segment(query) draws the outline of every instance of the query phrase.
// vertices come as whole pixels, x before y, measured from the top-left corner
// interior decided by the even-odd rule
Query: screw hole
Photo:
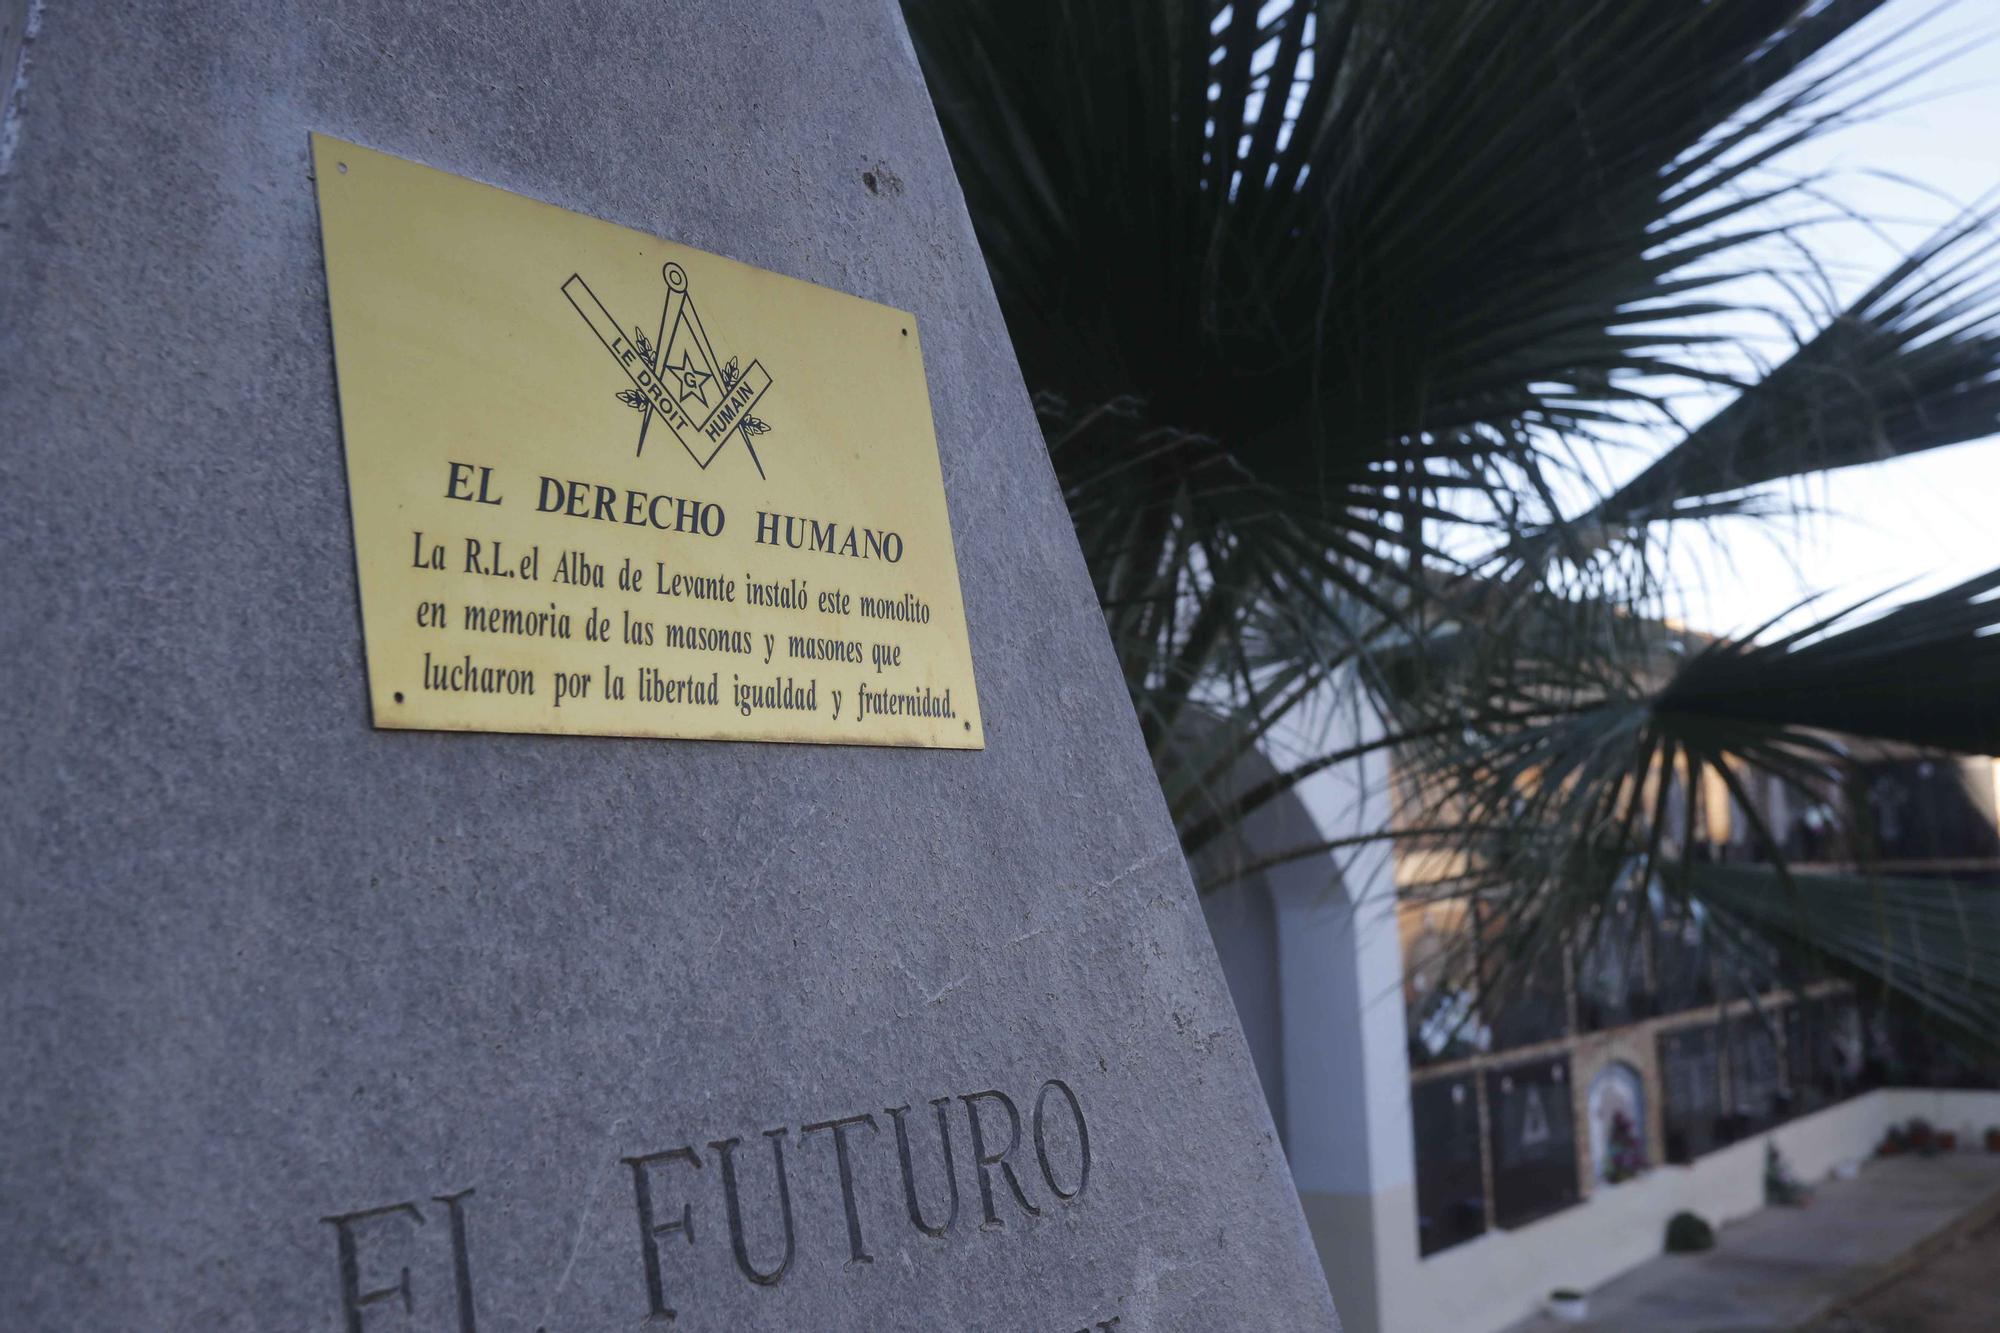
[[[337,169],[340,174],[346,174],[348,170],[347,163],[341,162],[337,164]]]
[[[971,725],[968,719],[967,721],[964,722],[964,728],[967,732],[971,730]]]
[[[404,694],[401,692],[396,692],[393,697],[395,702],[401,705],[404,701]]]

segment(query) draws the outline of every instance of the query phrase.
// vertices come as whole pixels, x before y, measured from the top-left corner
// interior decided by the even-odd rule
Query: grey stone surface
[[[5,176],[13,144],[18,138],[17,130],[19,111],[22,101],[19,75],[21,58],[29,37],[33,11],[29,0],[0,0],[0,176]]]
[[[353,1223],[356,1292],[410,1286],[351,1312],[364,1330],[463,1330],[461,1268],[479,1330],[637,1328],[649,1314],[633,1173],[620,1159],[691,1145],[704,1164],[648,1167],[659,1223],[688,1203],[695,1235],[659,1237],[667,1294],[685,1329],[1177,1329],[1328,1328],[1334,1314],[1090,592],[914,61],[891,0],[436,5],[216,3],[126,10],[51,0],[27,59],[32,103],[0,191],[0,1048],[0,1317],[7,1329],[344,1330],[336,1216],[408,1202],[414,1209]],[[315,129],[919,313],[988,736],[984,753],[379,732],[370,729],[308,139]],[[960,1213],[942,1238],[907,1220],[888,1108],[909,1105],[920,1192],[934,1222],[946,1211],[927,1100],[999,1089],[1028,1114],[1049,1079],[1074,1089],[1089,1124],[1090,1181],[1075,1200],[1055,1199],[1027,1142],[1012,1157],[1039,1216],[1027,1216],[994,1173],[998,1226],[985,1227],[963,1100],[949,1102]],[[775,1286],[747,1282],[732,1258],[717,1142],[735,1136],[749,1258],[769,1268],[783,1248],[765,1132],[783,1126],[796,1252]],[[832,1135],[803,1125],[867,1112],[880,1128],[851,1133],[857,1215],[872,1262],[852,1263]],[[1070,1188],[1077,1146],[1052,1092],[1047,1135],[1057,1181]],[[985,1100],[990,1151],[1005,1119]]]

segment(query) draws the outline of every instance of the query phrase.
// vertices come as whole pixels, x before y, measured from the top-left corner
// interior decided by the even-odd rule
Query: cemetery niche
[[[1656,1039],[1663,1100],[1661,1121],[1666,1162],[1687,1164],[1726,1141],[1719,1133],[1719,1123],[1724,1114],[1720,1068],[1721,1041],[1718,1028],[1711,1023],[1662,1031]]]
[[[1411,1085],[1413,1139],[1416,1155],[1416,1179],[1420,1253],[1428,1255],[1482,1235],[1488,1226],[1481,1150],[1477,1079],[1470,1075],[1425,1079]]]
[[[1922,862],[1928,860],[1991,861],[2000,855],[2000,832],[1996,832],[1989,794],[1974,793],[1962,762],[1936,758],[1877,760],[1860,765],[1863,797],[1873,817],[1878,856],[1888,862]]]
[[[1503,1228],[1518,1226],[1573,1205],[1580,1200],[1569,1059],[1527,1062],[1486,1073],[1492,1161],[1494,1224]]]
[[[1859,1092],[1862,1067],[1862,1033],[1859,1009],[1853,999],[1818,996],[1788,1007],[1785,1018],[1788,1081],[1796,1109],[1801,1113],[1824,1108]]]
[[[1660,1014],[1673,1014],[1714,1003],[1713,959],[1704,921],[1694,906],[1669,907],[1664,901],[1655,901],[1652,938],[1655,985],[1654,1008]]]
[[[1632,892],[1619,892],[1604,919],[1576,954],[1575,981],[1579,1031],[1592,1032],[1616,1028],[1652,1015],[1656,1000],[1646,981],[1645,943],[1640,915],[1644,901]]]
[[[1792,1114],[1792,1098],[1780,1070],[1778,1040],[1774,1033],[1782,1015],[1769,1009],[1754,1008],[1731,1015],[1725,1026],[1730,1076],[1730,1106],[1722,1136],[1731,1140],[1744,1138],[1772,1127]]]
[[[1566,954],[1517,979],[1496,994],[1482,995],[1485,1016],[1491,1023],[1490,1050],[1501,1051],[1533,1045],[1569,1034],[1571,1028],[1567,990],[1569,963]],[[1475,904],[1475,920],[1480,928],[1482,948],[1496,949],[1498,933],[1503,929],[1500,914],[1489,904],[1482,901]]]

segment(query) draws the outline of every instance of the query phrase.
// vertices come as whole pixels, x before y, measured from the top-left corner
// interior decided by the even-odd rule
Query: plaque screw
[[[399,704],[404,703],[404,694],[401,692],[396,692],[393,697],[395,702]]]
[[[341,162],[337,164],[337,169],[340,174],[346,174],[348,170],[347,163]]]

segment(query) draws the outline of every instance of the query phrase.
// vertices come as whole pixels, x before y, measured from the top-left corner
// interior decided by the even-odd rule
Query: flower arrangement
[[[1619,1183],[1637,1176],[1646,1170],[1648,1165],[1644,1146],[1639,1139],[1631,1119],[1623,1110],[1613,1111],[1608,1133],[1605,1178],[1608,1183]]]

